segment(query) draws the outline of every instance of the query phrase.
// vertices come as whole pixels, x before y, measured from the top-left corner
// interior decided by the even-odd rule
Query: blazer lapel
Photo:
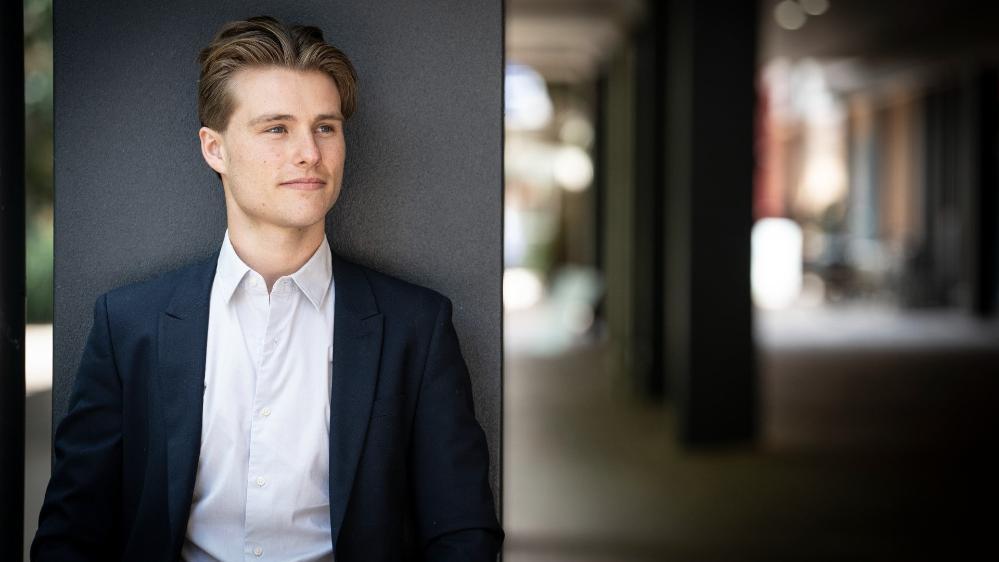
[[[166,447],[167,498],[170,528],[171,546],[178,555],[186,529],[191,504],[200,449],[204,384],[210,297],[218,255],[189,269],[177,284],[172,300],[159,319],[158,376],[164,416]]]
[[[330,445],[329,449],[331,533],[335,550],[366,434],[378,376],[382,339],[383,317],[378,311],[367,277],[361,269],[334,254],[333,268],[335,288],[334,332],[331,395]]]

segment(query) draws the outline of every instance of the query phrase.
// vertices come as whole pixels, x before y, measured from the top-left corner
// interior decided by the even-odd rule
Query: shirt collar
[[[310,259],[297,271],[290,276],[317,310],[321,310],[322,303],[332,283],[332,259],[330,247],[324,233],[323,241]]]
[[[226,303],[230,301],[233,294],[250,269],[237,255],[231,243],[227,229],[226,231],[219,256],[215,279],[215,283]]]
[[[332,283],[332,257],[328,240],[324,234],[322,243],[308,261],[298,270],[289,276],[318,311],[321,307],[322,303]],[[237,288],[251,269],[236,253],[229,237],[227,229],[220,251],[215,281],[224,299],[228,303]]]

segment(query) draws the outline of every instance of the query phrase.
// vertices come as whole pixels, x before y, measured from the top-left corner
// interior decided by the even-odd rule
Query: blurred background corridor
[[[618,0],[506,0],[503,522],[507,533],[503,559],[511,562],[709,560],[995,560],[995,461],[991,460],[999,402],[999,11],[991,2],[799,0],[713,2]],[[50,462],[52,338],[52,95],[51,0],[25,0],[25,95],[27,120],[28,300],[25,507],[25,546],[34,533]]]
[[[713,3],[570,0],[507,1],[505,289],[505,558],[510,561],[796,560],[969,560],[995,557],[991,503],[995,465],[989,461],[999,403],[999,324],[996,320],[999,144],[996,10],[988,3],[815,0]]]

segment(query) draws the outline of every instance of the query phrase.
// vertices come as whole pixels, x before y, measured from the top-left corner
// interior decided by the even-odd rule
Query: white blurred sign
[[[774,309],[787,308],[798,298],[802,288],[802,230],[794,221],[783,218],[764,218],[755,223],[752,232],[751,283],[754,303],[761,308]]]

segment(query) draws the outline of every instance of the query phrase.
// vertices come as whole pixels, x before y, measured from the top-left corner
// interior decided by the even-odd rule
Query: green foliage
[[[25,98],[26,140],[27,284],[27,319],[29,323],[48,323],[52,321],[53,299],[53,142],[52,15],[51,0],[24,0]]]
[[[28,225],[27,238],[27,258],[26,262],[27,276],[27,323],[51,323],[53,316],[53,231],[51,219],[37,217]]]

